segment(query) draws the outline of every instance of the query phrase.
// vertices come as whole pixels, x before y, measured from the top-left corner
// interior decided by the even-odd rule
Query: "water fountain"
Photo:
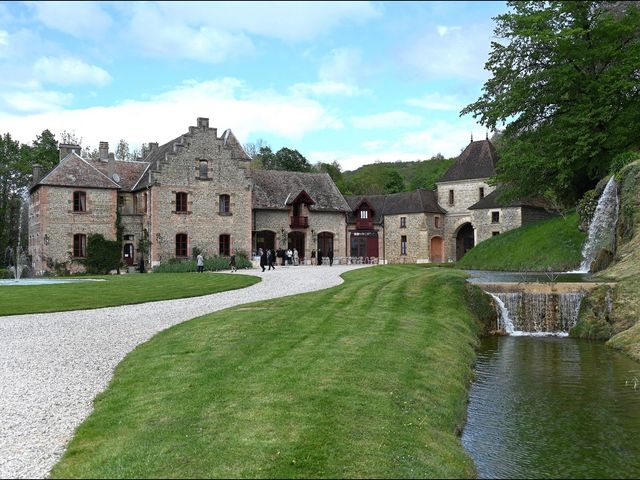
[[[594,214],[589,227],[587,240],[582,251],[582,261],[578,270],[570,273],[586,273],[590,271],[593,263],[601,249],[605,248],[611,252],[613,252],[615,244],[615,228],[618,216],[618,212],[619,204],[617,192],[617,183],[613,175],[608,182],[603,192],[600,197]]]

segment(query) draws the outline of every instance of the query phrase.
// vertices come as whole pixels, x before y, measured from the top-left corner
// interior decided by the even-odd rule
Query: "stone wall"
[[[410,214],[385,215],[384,222],[385,260],[389,263],[416,263],[418,259],[429,259],[429,239],[426,216],[424,213],[412,213]],[[402,236],[406,236],[406,255],[401,252],[401,242]],[[401,227],[401,217],[406,219],[405,227]]]
[[[61,263],[70,262],[70,272],[84,272],[84,266],[77,262],[73,261],[73,238],[75,234],[83,234],[87,236],[94,234],[101,234],[108,240],[115,240],[115,225],[116,217],[117,193],[116,189],[92,189],[48,186],[44,185],[38,188],[31,197],[32,202],[29,234],[30,240],[30,253],[33,257],[34,267],[37,273],[51,269],[47,265],[48,261]],[[73,212],[73,191],[84,191],[86,195],[86,212]],[[45,234],[49,241],[45,243]]]
[[[495,234],[500,234],[512,229],[517,228],[522,225],[521,212],[521,207],[512,207],[508,208],[482,209],[476,210],[472,210],[472,222],[476,231],[476,244],[481,242],[490,238]],[[498,215],[498,221],[494,223],[493,218],[494,213]]]
[[[200,249],[205,256],[219,255],[219,235],[229,235],[232,252],[251,252],[251,183],[247,175],[248,161],[233,158],[231,149],[225,146],[223,138],[218,138],[216,129],[203,125],[190,128],[190,133],[183,137],[184,145],[177,147],[161,162],[159,170],[152,172],[151,212],[152,216],[150,238],[152,242],[152,265],[175,257],[175,239],[177,234],[183,233],[188,235],[188,257],[192,254],[194,246]],[[187,213],[176,213],[176,192],[186,192],[188,201]],[[230,195],[230,210],[228,214],[220,213],[220,195]],[[207,177],[200,177],[200,160],[207,161]]]
[[[468,213],[468,208],[481,200],[480,193],[480,188],[484,188],[484,196],[488,195],[495,190],[495,187],[488,184],[486,179],[478,179],[476,180],[469,180],[437,183],[437,196],[439,205],[449,214],[464,213]],[[449,203],[449,192],[452,189],[454,193],[454,204]]]

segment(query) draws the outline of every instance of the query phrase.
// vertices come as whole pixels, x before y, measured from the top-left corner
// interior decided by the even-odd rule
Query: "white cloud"
[[[164,143],[187,131],[189,125],[194,125],[197,117],[209,117],[211,126],[219,128],[220,135],[224,129],[231,128],[242,143],[251,135],[276,135],[292,140],[298,140],[311,131],[342,128],[341,122],[327,113],[324,107],[316,101],[298,97],[282,96],[270,91],[251,91],[239,80],[228,78],[220,80],[199,83],[190,82],[144,101],[130,100],[115,106],[60,111],[21,116],[4,113],[0,113],[0,131],[11,131],[13,136],[22,142],[31,142],[36,135],[46,128],[55,131],[74,131],[88,145],[96,146],[101,141],[117,142],[121,138],[125,138],[133,148],[143,143],[156,141]]]
[[[456,31],[460,31],[462,28],[458,26],[452,26],[452,27],[440,25],[436,28],[438,34],[442,37],[447,35],[448,34]]]
[[[455,95],[444,95],[436,92],[434,93],[428,94],[421,97],[408,99],[405,102],[406,104],[432,110],[457,111],[461,110],[464,106],[460,99]]]
[[[167,16],[161,5],[156,4],[136,3],[128,29],[124,35],[129,38],[130,42],[149,55],[172,58],[185,58],[210,63],[216,63],[224,61],[232,55],[243,55],[254,51],[252,40],[243,33],[231,33],[221,28],[210,26],[202,22],[192,26],[178,18]]]
[[[44,91],[36,90],[25,92],[4,92],[1,97],[4,102],[13,109],[20,112],[31,112],[56,111],[71,103],[73,96],[72,94],[50,91]],[[10,123],[7,123],[5,130],[9,130]],[[29,117],[20,117],[24,119]]]
[[[370,94],[371,90],[363,89],[355,85],[332,81],[322,81],[314,83],[302,83],[294,84],[289,90],[295,95],[307,96],[340,95],[350,97]]]
[[[386,146],[389,142],[385,140],[372,140],[370,141],[366,141],[362,143],[362,146],[365,150],[370,151],[379,151],[382,147]]]
[[[78,59],[69,57],[41,57],[36,62],[33,68],[35,73],[42,82],[47,83],[52,83],[60,85],[72,85],[89,84],[99,86],[103,86],[107,84],[111,81],[111,76],[103,69],[94,65],[90,65]]]
[[[488,79],[488,72],[484,70],[484,65],[487,61],[490,49],[491,33],[491,28],[484,24],[472,24],[463,30],[447,28],[443,35],[437,29],[428,31],[418,38],[410,38],[400,54],[400,61],[404,64],[428,79],[445,78],[480,80]]]
[[[350,83],[354,83],[358,75],[362,68],[363,64],[360,51],[352,48],[339,48],[332,51],[322,60],[318,74],[321,81],[333,81]]]
[[[400,111],[394,111],[364,116],[355,116],[351,117],[351,122],[355,128],[367,129],[380,128],[399,128],[414,127],[419,125],[423,122],[423,117]]]
[[[100,37],[110,32],[117,36],[116,26],[110,14],[105,11],[102,2],[78,1],[69,1],[49,2],[35,1],[27,3],[33,8],[36,19],[49,28],[60,31],[75,37],[83,39]]]

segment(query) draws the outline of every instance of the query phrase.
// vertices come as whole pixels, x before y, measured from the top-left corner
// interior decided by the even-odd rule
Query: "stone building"
[[[447,172],[438,180],[436,191],[420,190],[387,195],[343,196],[328,174],[251,170],[249,158],[230,129],[219,135],[206,118],[198,118],[196,126],[165,144],[151,143],[138,162],[116,160],[105,141],[100,143],[98,159],[83,159],[77,145],[60,145],[60,163],[42,179],[36,165],[30,195],[29,224],[29,250],[36,273],[52,270],[62,263],[73,272],[82,271],[89,236],[96,233],[114,241],[118,223],[122,230],[122,261],[131,268],[142,262],[154,266],[173,258],[188,259],[198,249],[206,257],[243,252],[250,255],[260,249],[296,248],[303,262],[308,263],[314,251],[326,255],[330,248],[339,263],[346,258],[395,263],[444,262],[457,260],[470,248],[489,237],[548,216],[544,203],[533,200],[499,204],[497,191],[488,182],[495,172],[497,157],[494,146],[487,140],[470,143]]]

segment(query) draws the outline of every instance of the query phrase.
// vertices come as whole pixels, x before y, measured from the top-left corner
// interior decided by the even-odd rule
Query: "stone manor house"
[[[496,189],[487,182],[494,173],[497,159],[496,152],[489,140],[471,142],[437,183],[437,191],[421,190],[385,195],[343,196],[328,174],[257,170],[250,169],[250,159],[230,129],[219,135],[206,118],[198,118],[196,126],[165,144],[151,143],[138,161],[118,161],[109,150],[108,142],[100,142],[98,159],[83,159],[78,145],[60,145],[60,163],[43,178],[39,166],[34,167],[29,209],[29,250],[36,273],[52,270],[55,263],[66,263],[71,271],[83,271],[81,260],[87,256],[87,237],[96,233],[115,240],[117,211],[123,228],[123,262],[130,266],[138,265],[142,256],[138,250],[143,239],[149,246],[144,255],[145,264],[154,266],[173,258],[190,258],[195,247],[206,257],[244,252],[250,255],[259,248],[296,248],[303,262],[308,263],[314,250],[326,254],[331,247],[337,261],[369,261],[391,263],[446,262],[461,258],[474,245],[492,236],[548,216],[543,204],[534,201],[499,204]]]

